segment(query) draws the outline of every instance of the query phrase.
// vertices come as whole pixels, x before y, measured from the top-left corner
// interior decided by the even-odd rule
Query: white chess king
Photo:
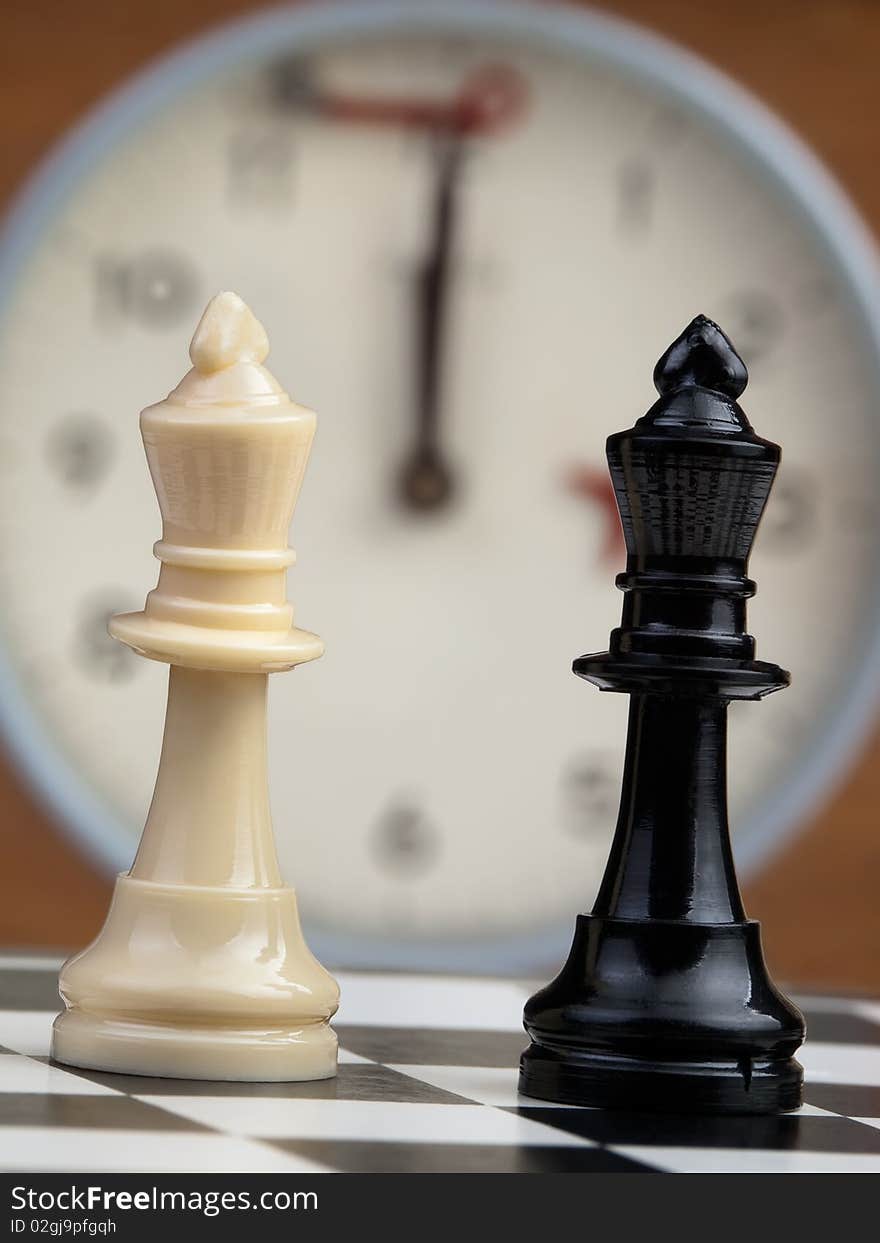
[[[310,1080],[335,1074],[337,1038],[328,1024],[338,1005],[338,987],[303,942],[294,891],[280,879],[269,810],[266,759],[267,676],[321,656],[321,640],[293,626],[293,610],[286,600],[286,569],[295,560],[286,538],[315,431],[315,415],[291,401],[262,363],[269,351],[265,331],[237,294],[221,293],[207,307],[189,349],[194,366],[167,399],[141,413],[142,436],[163,519],[162,539],[154,546],[162,571],[142,613],[115,616],[110,633],[142,655],[171,665],[165,733],[155,793],[132,870],[118,877],[108,919],[95,941],[63,966],[58,985],[66,1008],[55,1021],[52,1054],[60,1063],[134,1074],[229,1080]]]

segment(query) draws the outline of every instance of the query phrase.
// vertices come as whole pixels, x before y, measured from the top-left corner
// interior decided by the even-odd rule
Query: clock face
[[[616,819],[627,702],[573,679],[571,658],[605,646],[622,604],[613,584],[624,555],[604,459],[604,440],[648,409],[653,362],[697,311],[719,320],[752,372],[743,403],[759,433],[784,445],[784,459],[750,567],[760,589],[749,615],[761,657],[792,669],[791,691],[731,710],[731,812],[739,853],[757,858],[785,818],[768,816],[817,765],[856,678],[876,615],[871,585],[880,556],[878,378],[861,313],[844,274],[814,225],[756,157],[694,105],[608,60],[520,33],[429,29],[340,33],[299,46],[282,21],[270,46],[171,91],[73,181],[24,256],[0,318],[0,563],[3,641],[12,674],[34,717],[49,769],[75,775],[94,797],[89,814],[114,828],[115,859],[130,859],[149,804],[161,740],[167,668],[135,657],[105,634],[109,612],[139,608],[158,571],[150,553],[160,525],[136,423],[140,408],[163,397],[187,368],[186,345],[206,300],[219,289],[237,289],[269,328],[272,369],[296,399],[319,411],[318,435],[292,533],[299,557],[288,584],[297,622],[325,638],[325,658],[271,683],[270,766],[278,849],[312,939],[348,959],[497,963],[502,944],[525,963],[528,947],[563,950],[573,912],[592,902]],[[427,436],[434,457],[426,479],[406,465]],[[88,817],[71,794],[70,815],[82,830]]]

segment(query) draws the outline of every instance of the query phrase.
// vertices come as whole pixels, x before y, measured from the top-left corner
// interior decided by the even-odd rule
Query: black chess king
[[[756,436],[737,400],[748,382],[746,367],[719,326],[702,316],[695,319],[659,360],[653,376],[660,398],[632,429],[610,436],[606,450],[627,548],[626,569],[616,580],[625,597],[621,625],[611,635],[609,651],[576,659],[573,672],[603,689],[631,695],[620,812],[607,866],[592,913],[578,915],[571,953],[557,978],[528,1001],[523,1020],[532,1042],[521,1059],[520,1091],[535,1098],[608,1108],[715,1113],[770,1113],[798,1108],[802,1098],[802,1070],[794,1056],[805,1035],[802,1015],[773,985],[763,959],[759,925],[745,916],[730,849],[726,788],[726,715],[729,701],[760,698],[789,684],[789,675],[775,665],[754,660],[755,642],[746,631],[746,602],[756,588],[746,575],[752,543],[779,464],[780,448]]]

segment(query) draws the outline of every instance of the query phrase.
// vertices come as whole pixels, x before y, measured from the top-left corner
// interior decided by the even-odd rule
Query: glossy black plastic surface
[[[755,591],[746,573],[752,542],[778,466],[780,449],[755,435],[737,401],[747,382],[747,371],[723,331],[699,316],[659,360],[654,377],[660,398],[634,428],[608,438],[607,453],[627,545],[627,570],[616,579],[625,596],[621,626],[612,633],[609,651],[575,660],[573,671],[604,689],[632,695],[619,819],[604,878],[592,914],[580,915],[568,960],[557,978],[528,1002],[523,1019],[532,1042],[521,1059],[520,1090],[529,1096],[584,1105],[683,1112],[758,1113],[795,1109],[801,1102],[802,1072],[793,1056],[805,1036],[802,1014],[772,985],[762,956],[758,924],[745,918],[730,848],[726,790],[726,719],[728,700],[759,698],[789,683],[785,671],[755,659],[755,642],[746,632],[746,601]]]

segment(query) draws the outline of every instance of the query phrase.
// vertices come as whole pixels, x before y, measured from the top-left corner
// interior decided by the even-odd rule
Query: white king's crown
[[[162,565],[157,587],[148,595],[144,612],[113,617],[110,633],[146,656],[195,668],[253,671],[282,670],[322,654],[318,637],[293,627],[293,611],[286,599],[286,569],[296,558],[286,539],[307,464],[316,424],[315,413],[294,403],[263,364],[270,348],[265,330],[238,294],[224,291],[210,300],[189,347],[193,367],[166,400],[144,410],[139,422],[163,521],[162,539],[153,548]]]

